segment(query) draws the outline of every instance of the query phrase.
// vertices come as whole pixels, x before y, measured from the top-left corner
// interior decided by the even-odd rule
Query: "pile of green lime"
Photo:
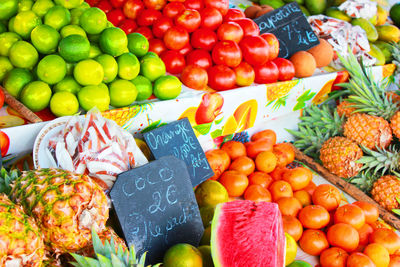
[[[107,110],[111,107],[126,107],[137,101],[147,100],[152,94],[162,100],[176,98],[181,92],[181,83],[176,77],[166,75],[165,63],[156,55],[148,51],[150,42],[142,35],[136,32],[126,35],[124,31],[113,26],[107,19],[106,15],[102,10],[90,6],[82,0],[2,0],[0,10],[0,82],[7,91],[35,112],[49,107],[56,116],[64,116],[76,114],[80,107],[86,111],[96,106],[101,111]]]

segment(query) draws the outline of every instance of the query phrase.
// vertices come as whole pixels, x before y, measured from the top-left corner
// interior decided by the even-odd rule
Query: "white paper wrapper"
[[[336,69],[341,69],[342,66],[336,54],[346,56],[350,50],[355,54],[358,59],[362,59],[366,66],[370,66],[377,62],[375,58],[368,54],[370,47],[365,31],[360,26],[353,26],[349,23],[335,18],[328,17],[324,15],[316,15],[308,17],[308,21],[318,37],[327,40],[332,45],[335,52],[336,53],[334,59],[330,65]]]
[[[349,16],[353,18],[362,18],[369,19],[376,15],[377,11],[377,3],[369,0],[347,0],[338,7],[339,9],[340,10],[344,12]]]

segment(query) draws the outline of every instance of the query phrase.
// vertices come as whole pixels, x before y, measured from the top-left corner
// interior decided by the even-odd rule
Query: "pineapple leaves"
[[[86,261],[85,257],[82,256],[74,253],[71,253],[71,254],[76,261],[76,263],[72,262],[71,264],[75,265],[73,266],[84,267],[91,267],[87,261]]]
[[[111,257],[112,267],[125,267],[125,264],[116,256],[118,255],[112,254],[111,253]]]
[[[100,254],[96,254],[97,257],[99,261],[101,267],[113,267],[112,263],[110,259]]]
[[[94,229],[93,227],[92,230],[92,236],[93,248],[96,255],[99,254],[105,254],[105,250],[101,241],[98,235]]]

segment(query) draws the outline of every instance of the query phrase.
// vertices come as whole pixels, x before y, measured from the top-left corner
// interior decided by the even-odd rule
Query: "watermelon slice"
[[[240,200],[218,204],[216,208],[212,224],[211,241],[212,255],[215,267],[283,267],[285,262],[285,237],[283,227],[281,214],[277,204],[265,202],[256,203],[252,201],[244,200]]]

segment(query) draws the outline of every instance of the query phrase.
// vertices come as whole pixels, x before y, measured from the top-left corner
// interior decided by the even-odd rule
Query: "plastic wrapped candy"
[[[58,167],[80,174],[86,174],[90,176],[101,180],[110,188],[113,184],[118,174],[143,164],[147,163],[147,160],[137,145],[132,135],[120,128],[114,121],[103,118],[98,110],[88,112],[85,119],[81,120],[78,116],[71,117],[62,130],[50,139],[48,146],[48,151],[56,163]]]
[[[343,68],[336,54],[338,54],[345,56],[349,53],[348,47],[358,59],[362,59],[366,66],[370,66],[377,62],[375,58],[368,54],[370,47],[365,31],[360,26],[353,26],[349,23],[341,20],[321,15],[317,15],[308,17],[308,21],[318,37],[327,40],[332,45],[335,52],[334,60],[331,62],[331,66],[337,69]]]
[[[339,10],[340,10],[344,12],[349,16],[353,18],[360,18],[369,19],[376,15],[377,11],[377,3],[369,0],[347,0],[339,6]]]

